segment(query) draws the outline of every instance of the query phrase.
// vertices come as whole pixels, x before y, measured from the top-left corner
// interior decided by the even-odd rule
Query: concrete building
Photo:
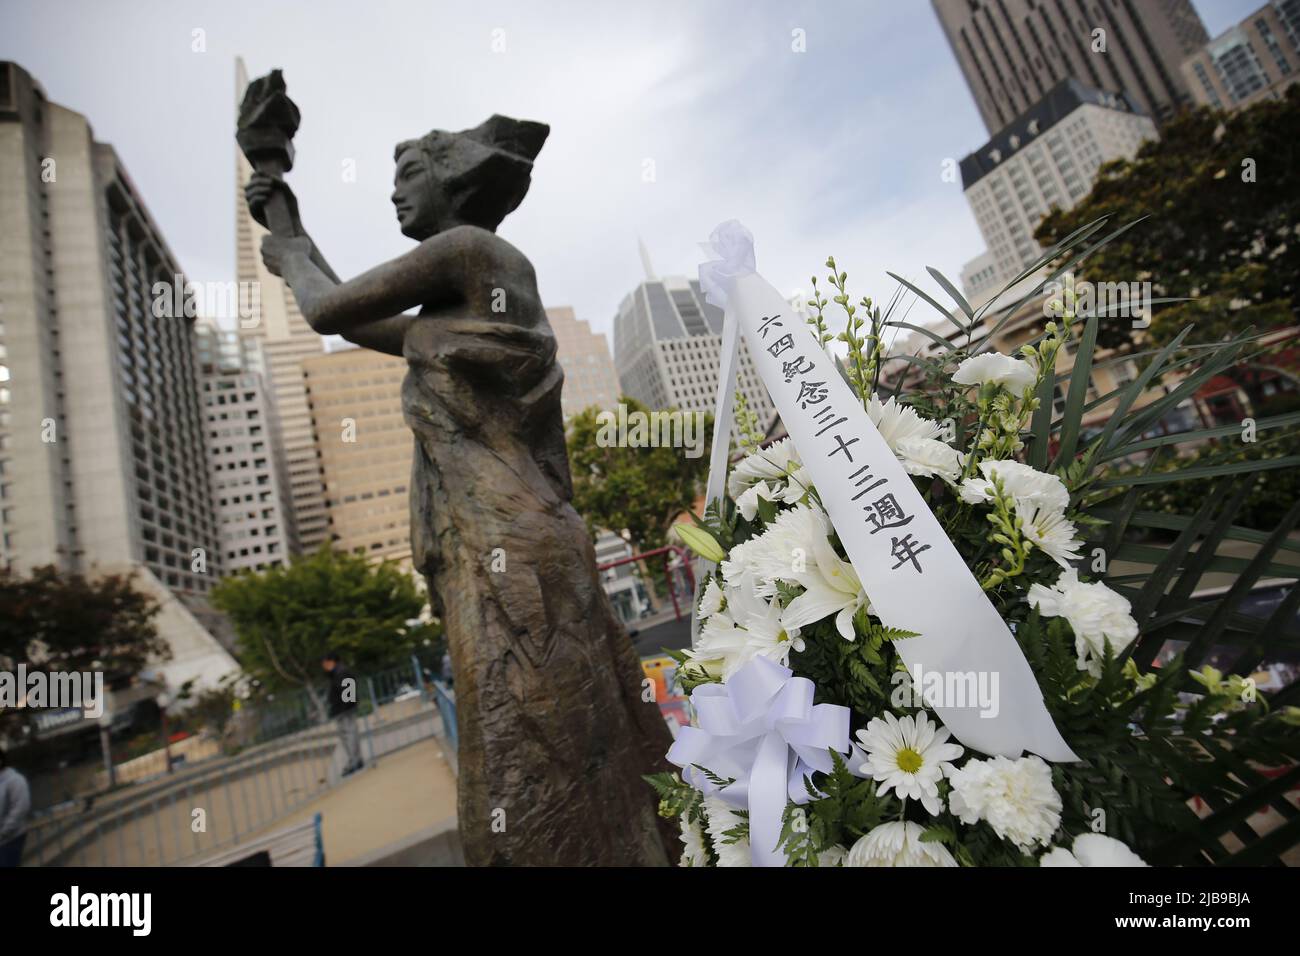
[[[347,348],[304,360],[302,364],[315,443],[322,475],[329,537],[335,549],[362,552],[377,561],[389,559],[411,569],[409,492],[414,440],[404,418],[401,403],[401,387],[408,368],[405,359],[358,348]]]
[[[273,400],[279,414],[282,446],[288,473],[296,537],[303,550],[313,550],[328,539],[329,533],[322,478],[313,438],[302,367],[304,360],[324,353],[323,339],[305,322],[289,289],[279,278],[267,272],[261,260],[260,243],[267,231],[252,218],[242,192],[253,170],[243,155],[236,147],[236,194],[235,199],[237,280],[242,284],[254,284],[260,291],[260,314],[245,332],[260,340]],[[242,60],[236,59],[236,103],[241,101],[249,80]]]
[[[1050,208],[1070,209],[1090,192],[1100,166],[1107,161],[1134,156],[1143,141],[1157,136],[1155,125],[1126,94],[1118,95],[1087,87],[1074,80],[1064,80],[1033,106],[959,163],[963,187],[988,251],[965,266],[962,275],[968,298],[987,298],[1038,258],[1043,250],[1032,235]]]
[[[203,597],[224,569],[207,465],[191,303],[187,305],[183,272],[112,147],[95,141],[86,117],[47,99],[39,84],[16,63],[0,62],[0,299],[0,562],[22,574],[44,564],[82,575],[135,574],[136,585],[159,601],[158,631],[172,648],[173,659],[158,668],[173,687],[190,678],[211,682],[235,668],[234,660],[195,617],[209,610]]]
[[[577,319],[572,307],[563,306],[545,309],[557,342],[557,359],[566,374],[561,399],[565,420],[591,406],[609,410],[616,405],[620,396],[618,376],[611,358],[606,335],[592,331],[588,322]]]
[[[4,561],[21,569],[47,564],[85,573],[98,564],[142,564],[174,592],[206,593],[222,567],[207,470],[191,318],[173,307],[180,267],[111,146],[96,142],[84,116],[47,100],[38,84],[15,63],[0,65],[0,203],[5,227],[0,233],[0,437],[0,457]]]
[[[601,570],[602,585],[621,621],[629,626],[651,613],[652,607],[647,590],[641,580],[637,565],[631,562],[611,567],[602,566],[629,558],[634,554],[631,546],[618,535],[608,531],[601,531],[594,544],[597,565]]]
[[[1196,102],[1219,109],[1232,110],[1244,108],[1262,99],[1281,97],[1286,89],[1300,78],[1300,0],[1273,0],[1236,25],[1212,40],[1182,63],[1181,70]]]
[[[1162,124],[1192,100],[1189,84],[1179,68],[1182,61],[1206,43],[1208,35],[1190,0],[1033,0],[932,0],[933,6],[990,135],[1002,129],[1039,102],[1062,80],[1071,79],[1112,94],[1126,94],[1139,109]]]
[[[289,556],[298,552],[288,491],[288,477],[279,436],[279,423],[273,395],[267,386],[260,340],[202,322],[196,327],[198,360],[201,368],[205,425],[214,504],[217,514],[225,571],[258,570],[287,563]]]
[[[614,338],[615,364],[623,394],[636,399],[653,410],[670,409],[711,413],[715,410],[723,313],[705,301],[697,280],[673,277],[657,278],[650,276],[624,298],[615,319]],[[775,417],[775,410],[742,340],[737,386],[764,427]]]

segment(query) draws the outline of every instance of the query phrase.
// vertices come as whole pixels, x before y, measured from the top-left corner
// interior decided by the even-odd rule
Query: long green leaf
[[[1082,421],[1082,413],[1091,377],[1092,359],[1098,332],[1098,319],[1094,317],[1087,320],[1075,356],[1075,361],[1066,397],[1066,405],[1063,415],[1064,425],[1061,430],[1060,443],[1053,465],[1054,470],[1073,461]]]

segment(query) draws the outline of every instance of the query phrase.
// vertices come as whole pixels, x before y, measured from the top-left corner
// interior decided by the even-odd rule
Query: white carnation
[[[1018,396],[1034,386],[1037,380],[1038,368],[1033,364],[996,352],[990,352],[968,358],[959,365],[952,379],[955,384],[974,385],[995,384]]]
[[[957,867],[957,862],[943,845],[936,841],[922,842],[920,838],[926,829],[916,822],[895,821],[879,825],[857,840],[848,852],[844,865],[850,867]]]
[[[1130,614],[1131,606],[1128,600],[1101,583],[1081,583],[1076,569],[1070,568],[1062,573],[1053,587],[1033,584],[1028,592],[1028,602],[1046,617],[1064,616],[1076,638],[1077,667],[1099,677],[1106,644],[1110,645],[1115,655],[1121,653],[1138,635],[1138,624]]]
[[[1051,768],[1036,755],[1014,759],[996,756],[986,760],[972,760],[950,774],[949,810],[969,825],[984,819],[1000,838],[1008,840],[1024,851],[1036,844],[1046,845],[1059,826],[1062,802],[1052,783]]]
[[[1071,851],[1061,847],[1055,847],[1039,858],[1039,867],[1148,867],[1146,863],[1123,842],[1102,834],[1086,833],[1075,838]]]

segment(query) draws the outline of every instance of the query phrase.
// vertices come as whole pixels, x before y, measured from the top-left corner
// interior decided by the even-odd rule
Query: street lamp
[[[156,696],[156,702],[160,712],[161,724],[167,773],[171,774],[173,770],[173,764],[170,749],[170,736],[167,709],[171,701],[169,695],[165,689]]]
[[[112,789],[116,784],[115,773],[111,750],[111,729],[113,716],[107,694],[106,693],[102,712],[98,719],[100,740],[108,788]]]

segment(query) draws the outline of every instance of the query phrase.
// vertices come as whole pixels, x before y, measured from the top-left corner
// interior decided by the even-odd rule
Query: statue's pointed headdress
[[[432,177],[441,183],[456,214],[463,221],[491,229],[520,204],[530,185],[532,164],[549,134],[549,125],[494,115],[477,127],[459,132],[436,130],[417,140],[403,142],[398,145],[395,156],[414,146],[421,151]]]

